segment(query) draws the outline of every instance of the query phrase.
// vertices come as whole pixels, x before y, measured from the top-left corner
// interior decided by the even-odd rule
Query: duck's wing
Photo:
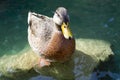
[[[51,36],[52,32],[53,31],[52,26],[54,26],[53,21],[52,19],[46,16],[32,12],[29,12],[28,15],[28,24],[32,34],[36,37],[40,37],[39,38],[41,37],[46,39]]]
[[[52,19],[46,16],[39,14],[37,14],[33,12],[29,12],[28,15],[28,27],[29,25],[28,30],[28,41],[32,49],[37,53],[41,54],[42,52],[43,50],[44,52],[44,47],[45,49],[48,43],[51,39],[52,38],[53,28],[51,28],[55,25],[52,23],[54,23]]]

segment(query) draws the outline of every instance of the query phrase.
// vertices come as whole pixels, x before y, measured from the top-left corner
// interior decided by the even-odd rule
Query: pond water
[[[28,46],[27,35],[27,27],[28,29],[27,22],[27,16],[29,11],[33,11],[37,13],[43,14],[49,16],[53,17],[53,12],[55,11],[57,7],[62,6],[66,7],[68,10],[70,17],[70,24],[75,37],[77,39],[81,38],[86,39],[93,39],[102,40],[110,42],[112,46],[111,46],[113,53],[114,51],[114,56],[109,60],[105,62],[102,62],[96,67],[95,72],[92,73],[93,77],[91,80],[120,80],[120,32],[120,0],[72,0],[74,1],[65,0],[67,1],[61,0],[56,1],[52,0],[26,0],[2,0],[4,1],[0,1],[0,57],[1,57],[5,55],[13,55],[20,51],[24,49],[27,44]],[[37,76],[36,72],[32,73],[36,75],[33,76],[33,74],[30,79],[31,80],[55,80],[53,77],[49,76]],[[11,80],[9,79],[4,79],[0,78],[3,80]],[[23,80],[26,80],[25,76],[24,78],[23,76]],[[94,75],[98,75],[99,74],[98,78]],[[80,79],[75,79],[78,80]]]

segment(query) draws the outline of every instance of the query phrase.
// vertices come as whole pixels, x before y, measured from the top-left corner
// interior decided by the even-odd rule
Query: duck
[[[40,67],[49,66],[52,64],[50,63],[56,62],[63,63],[71,59],[72,56],[75,50],[75,39],[73,35],[69,25],[70,19],[66,8],[62,7],[58,7],[54,13],[53,17],[49,17],[41,14],[38,14],[34,12],[29,12],[28,15],[28,42],[34,53],[37,53],[39,55],[39,59],[38,62]]]

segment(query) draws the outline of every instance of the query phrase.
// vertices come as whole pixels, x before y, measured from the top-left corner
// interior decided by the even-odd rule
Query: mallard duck
[[[30,46],[35,53],[39,54],[40,58],[39,63],[41,67],[45,66],[49,66],[51,63],[52,62],[63,62],[61,63],[65,62],[70,59],[73,53],[74,53],[75,47],[75,40],[70,29],[69,28],[69,16],[67,12],[67,11],[68,10],[63,7],[58,7],[53,16],[53,18],[48,17],[43,15],[32,12],[29,12],[28,15],[28,41],[30,45]]]

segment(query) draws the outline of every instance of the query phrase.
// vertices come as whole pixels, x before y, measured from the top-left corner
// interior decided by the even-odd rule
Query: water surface
[[[98,80],[99,78],[103,80],[105,79],[106,80],[115,80],[120,79],[120,57],[119,59],[120,55],[120,27],[119,29],[120,23],[120,1],[118,0],[76,0],[72,1],[66,0],[67,1],[62,0],[58,1],[54,1],[48,0],[49,1],[41,0],[19,0],[21,1],[13,0],[2,0],[4,1],[0,1],[0,57],[9,55],[13,55],[20,51],[24,49],[27,44],[28,46],[27,35],[27,17],[28,11],[32,11],[43,14],[49,16],[53,17],[53,11],[59,6],[63,6],[67,8],[70,16],[70,24],[73,32],[76,39],[82,38],[83,39],[91,39],[102,40],[110,42],[112,46],[111,47],[115,55],[109,60],[105,62],[101,62],[96,68],[94,73],[93,71],[93,76],[94,76],[92,80]],[[52,80],[55,78],[51,77],[43,76],[39,76],[35,75],[37,76],[31,76],[30,80],[40,79],[43,80]],[[97,76],[96,72],[100,74],[99,77],[95,77],[96,74]],[[26,79],[24,76],[23,79],[27,80]]]

